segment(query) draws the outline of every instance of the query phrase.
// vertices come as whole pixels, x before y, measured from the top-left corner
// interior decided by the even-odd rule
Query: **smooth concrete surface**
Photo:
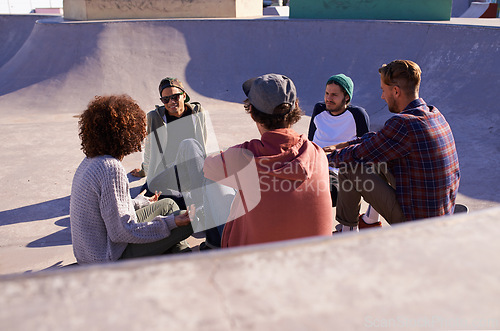
[[[290,9],[288,6],[268,6],[263,9],[263,15],[285,16],[287,16],[288,18]]]
[[[451,16],[453,0],[421,0],[417,1],[409,0],[351,0],[347,1],[341,0],[294,0],[290,2],[290,18],[296,18],[319,19],[355,19],[384,20],[420,20],[424,21],[445,20],[449,20]]]
[[[460,17],[467,18],[496,18],[497,16],[497,4],[495,3],[477,2],[472,2],[471,5]]]
[[[9,59],[13,57],[26,41],[30,35],[37,20],[45,18],[48,16],[40,15],[0,15],[0,67],[2,67]]]
[[[453,0],[452,7],[451,17],[459,17],[469,8],[472,1],[473,0]]]
[[[466,215],[431,220],[353,235],[292,241],[284,244],[272,244],[203,254],[145,259],[91,267],[77,266],[54,272],[43,272],[33,275],[3,278],[0,282],[0,320],[4,330],[281,330],[358,330],[362,329],[391,330],[468,330],[500,328],[500,284],[498,280],[500,263],[495,253],[500,250],[498,218],[500,207],[475,213],[474,222]]]
[[[283,326],[290,329],[339,329],[368,327],[395,316],[452,318],[471,317],[473,321],[498,317],[498,263],[494,252],[498,251],[498,208],[483,210],[500,205],[498,189],[500,160],[499,98],[500,64],[500,20],[452,19],[449,23],[427,22],[297,20],[282,18],[192,20],[146,20],[69,22],[48,17],[35,23],[31,16],[0,16],[0,48],[0,100],[0,185],[0,289],[0,324],[8,329],[53,329],[127,325],[133,330],[137,325],[175,328],[183,323],[189,330],[204,324],[206,329],[259,329]],[[241,83],[250,77],[271,72],[285,73],[295,81],[302,107],[309,116],[315,103],[323,98],[324,84],[330,75],[342,72],[352,77],[355,83],[353,103],[367,108],[374,129],[380,128],[390,115],[380,95],[378,67],[400,57],[418,62],[423,70],[421,96],[438,107],[448,119],[455,135],[462,173],[458,202],[469,205],[471,214],[455,219],[432,220],[352,237],[307,240],[245,249],[186,255],[85,268],[54,270],[73,262],[69,228],[69,196],[73,174],[83,157],[77,131],[77,117],[95,94],[128,93],[148,112],[158,102],[157,85],[164,76],[176,76],[183,81],[193,100],[200,101],[209,110],[220,147],[226,147],[259,136],[255,125],[243,109]],[[128,172],[140,164],[141,155],[137,153],[123,159]],[[306,133],[310,118],[306,115],[296,126],[297,132]],[[142,181],[132,181],[132,194],[137,194]],[[139,314],[128,307],[147,307]]]
[[[240,84],[248,78],[267,72],[279,72],[289,75],[296,83],[303,109],[310,115],[315,102],[322,99],[325,81],[331,74],[343,72],[353,77],[356,86],[353,102],[366,108],[370,115],[373,129],[379,128],[390,115],[380,95],[378,67],[396,58],[410,58],[420,64],[424,72],[421,94],[429,102],[438,106],[448,119],[455,133],[462,171],[459,202],[469,205],[472,211],[496,205],[500,202],[497,187],[486,183],[498,183],[498,175],[492,170],[499,167],[498,113],[499,51],[498,31],[500,20],[453,19],[451,24],[413,22],[325,21],[274,19],[246,20],[152,20],[97,22],[67,22],[51,18],[37,22],[30,36],[19,34],[11,42],[19,48],[0,68],[0,109],[2,121],[2,144],[0,158],[3,168],[0,216],[1,246],[6,258],[0,259],[0,272],[4,274],[39,270],[72,262],[69,232],[68,205],[72,176],[83,156],[79,148],[76,115],[82,111],[94,95],[110,93],[130,93],[146,111],[158,103],[157,84],[165,76],[176,76],[183,80],[193,100],[201,101],[210,112],[220,146],[224,147],[259,136],[253,122],[244,112],[240,103],[244,98]],[[34,23],[21,16],[0,16],[5,27],[2,31],[11,31]],[[140,163],[141,155],[135,154],[125,159],[126,170],[131,170]],[[299,132],[306,133],[309,119],[305,118],[296,125]],[[338,53],[338,44],[350,52]],[[137,180],[132,186],[141,186]]]
[[[64,18],[70,20],[99,20],[122,19],[147,19],[170,18],[210,18],[221,17],[228,18],[262,16],[262,0],[153,0],[64,0]]]

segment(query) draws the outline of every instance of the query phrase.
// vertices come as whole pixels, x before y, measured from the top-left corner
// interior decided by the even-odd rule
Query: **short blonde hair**
[[[421,70],[419,66],[415,62],[408,60],[395,60],[388,64],[384,64],[379,70],[383,82],[387,85],[392,86],[396,86],[400,87],[403,91],[409,94],[414,93],[418,93],[421,80]]]

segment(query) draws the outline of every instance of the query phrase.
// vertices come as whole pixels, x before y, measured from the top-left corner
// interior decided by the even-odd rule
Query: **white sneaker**
[[[343,225],[342,224],[342,228],[341,232],[348,232],[350,231],[355,232],[359,232],[359,230],[358,226],[354,227],[351,226],[351,227]]]
[[[359,228],[356,226],[357,227],[353,227],[345,226],[340,224],[336,226],[336,230],[332,232],[332,235],[337,234],[351,232],[359,232]]]

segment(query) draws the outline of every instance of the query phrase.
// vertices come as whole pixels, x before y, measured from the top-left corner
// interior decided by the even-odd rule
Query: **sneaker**
[[[469,213],[469,209],[466,205],[457,203],[456,205],[455,203],[454,214],[461,213]]]
[[[203,242],[199,245],[199,249],[200,251],[209,250],[218,249],[221,247],[218,247],[206,241],[204,242]]]
[[[332,232],[332,235],[341,234],[339,233],[348,232],[359,232],[359,231],[358,227],[351,227],[343,226],[342,224],[338,224],[335,228],[336,230]]]
[[[164,253],[167,254],[186,253],[192,252],[192,250],[187,242],[188,241],[183,240],[173,246],[168,250]]]
[[[199,231],[201,232],[193,233],[191,236],[197,239],[202,239],[206,237],[206,235],[205,231]]]
[[[380,221],[373,223],[366,223],[363,219],[363,215],[365,214],[361,214],[360,216],[359,214],[358,221],[359,221],[358,226],[359,230],[365,229],[369,228],[382,227],[382,225],[381,221]]]
[[[202,251],[207,250],[211,250],[212,248],[208,246],[207,246],[206,242],[202,242],[199,246],[199,250]]]

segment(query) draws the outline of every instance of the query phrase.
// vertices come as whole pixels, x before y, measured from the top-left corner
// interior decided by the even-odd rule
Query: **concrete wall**
[[[452,11],[452,17],[460,17],[469,7],[472,1],[473,0],[453,0]]]
[[[17,53],[22,46],[29,37],[37,20],[47,18],[47,16],[39,15],[22,15],[16,16],[15,28],[12,23],[12,15],[0,15],[0,67],[2,66]]]
[[[451,15],[451,8],[452,0],[421,0],[417,1],[411,0],[352,0],[348,1],[342,0],[294,0],[290,2],[290,18],[310,18],[333,19],[364,19],[387,20],[449,20]]]
[[[104,265],[72,267],[55,272],[43,272],[32,275],[0,278],[0,320],[3,330],[218,330],[297,330],[467,330],[500,328],[500,284],[498,280],[500,265],[496,254],[500,249],[498,216],[500,209],[496,208],[474,214],[410,223],[391,228],[335,237],[308,239],[205,253],[143,259]]]
[[[220,17],[226,18],[262,16],[262,0],[150,0],[146,1],[134,0],[64,0],[64,18],[71,20],[94,20],[117,19],[145,19],[168,18],[215,18]]]

